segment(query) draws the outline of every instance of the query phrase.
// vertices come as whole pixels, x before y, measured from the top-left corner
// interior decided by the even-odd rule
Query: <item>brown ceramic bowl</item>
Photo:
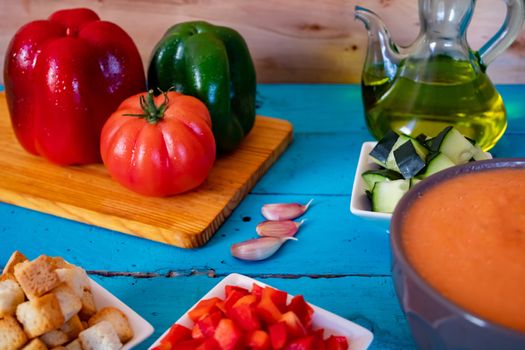
[[[471,163],[447,169],[432,176],[419,183],[404,196],[394,211],[390,228],[393,264],[392,271],[394,283],[399,301],[408,321],[414,339],[418,347],[422,349],[472,349],[479,350],[512,349],[521,350],[525,349],[525,333],[510,329],[483,319],[448,300],[426,282],[411,265],[406,256],[402,245],[401,236],[402,224],[407,211],[418,198],[423,193],[435,185],[461,174],[483,171],[488,171],[499,168],[525,168],[525,157],[514,159],[496,159]]]

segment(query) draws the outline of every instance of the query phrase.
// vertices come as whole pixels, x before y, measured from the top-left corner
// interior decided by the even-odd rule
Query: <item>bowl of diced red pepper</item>
[[[239,350],[243,349],[262,350],[359,350],[368,348],[374,337],[369,330],[341,317],[306,302],[302,295],[293,296],[251,278],[238,274],[231,274],[224,278],[175,323],[151,346],[150,350],[200,349],[215,350]]]

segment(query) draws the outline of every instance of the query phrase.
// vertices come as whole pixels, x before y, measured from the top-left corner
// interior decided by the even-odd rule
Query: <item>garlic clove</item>
[[[302,215],[306,212],[313,200],[312,198],[306,205],[304,205],[297,203],[287,203],[267,204],[263,206],[261,211],[263,216],[268,220],[274,221],[283,220],[292,220]]]
[[[234,244],[231,247],[231,254],[238,259],[253,261],[263,260],[274,254],[282,245],[282,244],[288,240],[297,240],[296,238],[290,237],[261,237]]]
[[[295,222],[290,220],[285,220],[283,221],[266,221],[259,223],[256,227],[256,231],[259,236],[270,237],[292,237],[296,234],[298,230],[301,225],[305,220],[299,222]]]

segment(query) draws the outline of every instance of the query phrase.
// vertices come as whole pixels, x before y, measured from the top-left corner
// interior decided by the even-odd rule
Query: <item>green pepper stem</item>
[[[144,113],[142,114],[123,114],[123,116],[131,116],[135,117],[144,118],[147,122],[151,124],[155,124],[164,118],[164,114],[169,104],[169,99],[166,92],[161,91],[164,97],[164,101],[158,107],[154,101],[154,92],[151,88],[147,93],[146,97],[143,95],[140,96],[140,106]]]

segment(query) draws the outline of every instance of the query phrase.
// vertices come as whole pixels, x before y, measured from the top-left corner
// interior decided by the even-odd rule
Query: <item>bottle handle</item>
[[[479,55],[481,60],[481,64],[486,67],[501,53],[510,46],[520,33],[525,19],[525,9],[523,0],[504,0],[507,7],[506,17],[503,24],[495,35],[479,49]]]

